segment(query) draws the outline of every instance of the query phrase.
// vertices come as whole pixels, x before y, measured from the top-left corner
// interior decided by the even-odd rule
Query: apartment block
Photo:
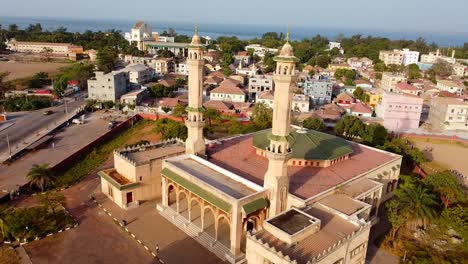
[[[461,100],[454,98],[441,97],[439,98],[433,98],[431,102],[429,116],[429,121],[434,128],[445,130],[461,130],[468,131],[468,102],[464,102]]]
[[[378,117],[382,118],[384,127],[390,131],[402,132],[418,128],[420,121],[423,105],[423,99],[415,96],[390,93],[385,92],[383,95],[382,101],[377,105],[375,110]]]

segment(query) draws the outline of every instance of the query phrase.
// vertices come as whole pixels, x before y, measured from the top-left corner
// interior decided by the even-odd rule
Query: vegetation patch
[[[4,246],[0,246],[0,257],[1,263],[6,264],[21,264],[19,256],[17,255],[15,251],[12,247]]]

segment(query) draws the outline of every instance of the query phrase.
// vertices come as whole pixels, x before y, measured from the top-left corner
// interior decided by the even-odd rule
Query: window
[[[140,181],[142,181],[142,176],[139,177]]]
[[[342,264],[344,260],[343,258],[342,258],[338,260],[334,262],[332,263],[334,264]]]
[[[354,257],[361,252],[366,248],[366,243],[362,243],[362,244],[358,246],[350,252],[350,257],[352,258]]]

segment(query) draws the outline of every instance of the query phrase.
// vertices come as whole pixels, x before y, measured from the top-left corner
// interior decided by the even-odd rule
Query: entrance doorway
[[[132,203],[133,201],[133,196],[132,192],[127,192],[129,193],[126,193],[127,204]]]
[[[249,219],[247,222],[246,228],[247,232],[252,231],[255,227],[255,220],[253,219]]]

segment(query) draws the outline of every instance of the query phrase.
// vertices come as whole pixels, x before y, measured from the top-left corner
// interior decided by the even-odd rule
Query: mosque
[[[203,88],[204,47],[196,29],[191,43],[188,47],[189,93],[188,115],[185,123],[188,129],[187,141],[170,141],[137,149],[129,149],[116,153],[119,158],[136,166],[145,163],[132,161],[148,151],[157,151],[157,165],[151,167],[156,171],[144,174],[153,179],[145,191],[138,190],[146,184],[138,185],[138,177],[134,176],[129,182],[116,184],[111,173],[118,173],[123,178],[128,167],[119,170],[117,163],[114,171],[100,173],[103,193],[119,192],[116,202],[125,208],[125,198],[131,197],[131,201],[143,199],[141,195],[157,191],[162,201],[157,207],[159,213],[223,260],[232,263],[325,263],[329,264],[350,263],[365,263],[370,227],[378,221],[377,213],[381,204],[392,196],[399,178],[402,156],[352,142],[321,132],[291,126],[291,102],[296,81],[296,58],[288,38],[275,60],[277,64],[273,79],[275,83],[272,129],[232,137],[205,144],[203,129],[205,123],[202,98]]]

